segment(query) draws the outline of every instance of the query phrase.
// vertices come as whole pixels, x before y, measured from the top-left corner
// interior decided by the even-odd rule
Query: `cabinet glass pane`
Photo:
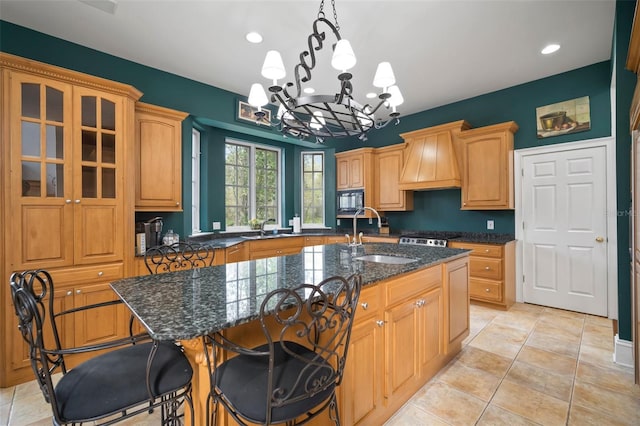
[[[62,126],[46,125],[46,157],[49,158],[63,159],[64,155],[63,146],[64,146],[63,127]]]
[[[96,97],[83,96],[81,103],[82,111],[81,109],[82,121],[82,126],[92,127],[96,127],[97,120],[96,103]]]
[[[112,130],[116,130],[115,127],[115,103],[105,99],[101,99],[101,119],[102,129]]]
[[[47,164],[46,168],[47,178],[47,197],[64,197],[64,165],[60,164]]]
[[[102,168],[102,198],[116,198],[115,183],[115,169],[111,168]]]
[[[97,149],[96,138],[96,133],[92,131],[82,130],[82,161],[96,161],[96,153]]]
[[[23,117],[40,118],[40,85],[31,83],[22,83],[21,92],[22,90],[22,113],[21,111]]]
[[[97,171],[96,167],[82,166],[82,198],[97,198]]]
[[[40,124],[26,121],[22,121],[21,130],[21,136],[22,156],[29,156],[40,157],[41,153],[40,140]]]
[[[46,119],[50,121],[63,122],[63,92],[53,88],[47,86],[46,91]]]
[[[40,162],[32,162],[22,161],[22,196],[40,197],[41,180],[40,171]]]
[[[102,162],[104,163],[115,164],[116,153],[115,140],[115,135],[111,134],[102,134]]]

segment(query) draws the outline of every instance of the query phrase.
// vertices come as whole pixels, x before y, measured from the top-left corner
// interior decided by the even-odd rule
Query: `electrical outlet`
[[[341,222],[340,219],[336,219],[336,225],[339,226],[340,226]]]
[[[371,218],[369,218],[369,225],[372,225],[373,223],[373,219]]]
[[[494,230],[494,220],[487,220],[487,230]]]
[[[220,230],[221,228],[221,222],[213,222],[212,226],[213,228],[213,230]]]
[[[288,226],[293,226],[293,219],[289,219],[288,222]]]

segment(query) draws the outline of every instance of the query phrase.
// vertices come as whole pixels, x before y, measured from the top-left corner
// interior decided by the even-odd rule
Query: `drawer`
[[[302,249],[299,245],[294,247],[286,247],[277,249],[265,250],[250,251],[250,256],[249,256],[251,260],[273,257],[285,256],[290,255],[299,254]]]
[[[362,289],[360,294],[356,311],[356,320],[376,315],[382,306],[381,286],[377,285],[369,286]]]
[[[54,281],[54,285],[57,287],[64,285],[85,284],[95,282],[108,282],[124,278],[124,267],[122,263],[117,263],[113,264],[95,265],[60,269],[49,271]]]
[[[249,246],[249,251],[252,252],[264,251],[268,250],[285,249],[295,247],[301,248],[303,244],[303,239],[300,237],[283,237],[279,238],[273,238],[269,239],[257,240],[250,241]]]
[[[500,281],[482,280],[484,279],[470,278],[470,297],[473,299],[481,299],[493,301],[498,302],[502,301],[502,289],[503,283]]]
[[[386,293],[386,305],[388,306],[395,303],[402,302],[413,295],[429,290],[442,284],[442,265],[438,265],[426,269],[417,271],[397,279],[393,279],[385,285]]]
[[[325,237],[323,236],[307,236],[305,237],[304,238],[304,245],[307,246],[320,245],[324,245],[325,241]]]
[[[503,280],[502,267],[502,260],[493,258],[484,258],[473,256],[470,257],[470,275],[473,277],[478,277],[496,280]]]
[[[465,249],[472,250],[471,255],[482,256],[488,257],[501,258],[503,254],[503,245],[485,244],[471,243],[451,241],[449,246],[453,248],[461,248]]]
[[[347,243],[347,237],[343,235],[341,236],[327,236],[326,235],[324,244],[344,243]]]

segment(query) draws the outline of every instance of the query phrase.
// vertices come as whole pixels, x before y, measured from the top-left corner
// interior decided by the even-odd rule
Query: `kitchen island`
[[[299,254],[240,262],[194,270],[136,277],[112,282],[111,286],[155,339],[181,341],[194,368],[193,387],[196,425],[204,425],[209,381],[201,335],[222,330],[230,338],[248,346],[260,343],[262,333],[256,323],[260,304],[265,295],[276,288],[295,287],[302,283],[316,283],[330,276],[360,273],[364,282],[355,321],[343,384],[339,390],[340,412],[344,424],[380,422],[387,418],[460,350],[462,341],[468,334],[469,314],[468,271],[467,250],[370,243],[355,248],[340,244],[305,247]],[[357,259],[366,255],[393,256],[397,259],[416,259],[406,263],[373,262]]]

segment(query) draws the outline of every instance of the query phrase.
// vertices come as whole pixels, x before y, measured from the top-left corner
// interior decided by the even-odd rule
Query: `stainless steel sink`
[[[241,236],[241,238],[251,240],[255,240],[270,239],[288,237],[293,237],[297,235],[289,234],[267,234],[265,235],[246,235]]]
[[[419,259],[395,256],[385,255],[379,255],[375,254],[373,255],[365,255],[353,258],[354,260],[358,260],[371,262],[391,264],[403,264],[415,262]]]

